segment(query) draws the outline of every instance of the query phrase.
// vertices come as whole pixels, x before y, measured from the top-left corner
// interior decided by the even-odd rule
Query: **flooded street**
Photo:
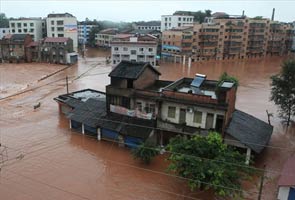
[[[88,137],[69,129],[68,119],[59,114],[58,106],[53,98],[66,92],[65,77],[69,77],[69,92],[87,88],[105,91],[105,85],[109,84],[108,74],[113,67],[104,63],[108,52],[96,53],[89,50],[87,58],[80,58],[79,63],[43,80],[39,80],[46,76],[62,69],[66,66],[35,63],[31,64],[0,64],[0,96],[1,100],[0,115],[0,124],[1,150],[0,161],[1,165],[0,180],[0,199],[30,199],[34,200],[47,199],[79,200],[84,199],[127,199],[157,199],[161,200],[200,199],[215,199],[207,192],[191,192],[186,186],[186,181],[167,174],[165,156],[159,156],[148,166],[143,165],[133,159],[128,149],[119,147],[115,144],[105,141],[98,141],[94,138]],[[294,125],[287,130],[281,123],[276,114],[276,108],[273,103],[269,102],[270,90],[270,76],[279,72],[283,58],[274,57],[270,59],[260,60],[212,62],[194,63],[190,68],[178,63],[161,63],[159,70],[162,74],[161,79],[168,80],[175,80],[185,76],[192,77],[197,73],[207,74],[208,79],[217,79],[225,71],[229,74],[238,78],[240,85],[238,89],[236,107],[267,122],[266,110],[275,114],[271,121],[275,127],[270,144],[258,158],[255,167],[261,168],[265,163],[267,171],[262,200],[275,199],[276,191],[275,185],[279,177],[279,173],[288,156],[295,152],[295,130]],[[258,186],[259,180],[254,178],[252,186],[245,186],[253,195],[248,195],[250,199],[257,199]],[[4,98],[22,90],[27,92],[8,98]],[[42,106],[34,111],[33,107],[39,101]]]

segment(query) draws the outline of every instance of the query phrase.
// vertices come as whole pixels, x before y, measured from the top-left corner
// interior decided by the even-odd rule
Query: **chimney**
[[[275,9],[274,7],[273,9],[272,16],[271,20],[274,21]]]
[[[242,13],[242,17],[244,17],[245,11],[243,9]]]

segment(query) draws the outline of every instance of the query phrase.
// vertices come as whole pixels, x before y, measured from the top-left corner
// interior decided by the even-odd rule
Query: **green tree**
[[[159,149],[155,147],[156,146],[152,143],[147,141],[148,142],[143,143],[135,148],[131,151],[132,154],[134,159],[139,159],[146,164],[149,164],[154,157],[159,154]]]
[[[199,189],[202,190],[213,189],[217,196],[226,197],[231,197],[232,200],[240,197],[243,195],[241,191],[241,182],[244,180],[248,180],[253,170],[250,170],[249,166],[245,164],[245,156],[242,155],[237,151],[223,143],[222,138],[217,132],[212,132],[206,137],[197,135],[189,139],[184,137],[178,136],[170,140],[168,147],[171,154],[169,158],[167,159],[171,161],[168,170],[184,178],[188,179],[188,184],[191,190]]]
[[[239,82],[237,78],[233,76],[228,75],[227,72],[224,72],[219,78],[218,84],[217,85],[219,86],[225,81],[236,83],[235,84],[237,87],[239,84]]]
[[[96,40],[95,38],[97,33],[102,30],[102,27],[100,26],[96,27],[92,27],[89,33],[89,45],[93,47],[96,45]]]
[[[8,28],[9,26],[9,21],[5,14],[6,13],[0,13],[0,28]]]
[[[287,60],[283,62],[281,72],[278,74],[271,77],[272,82],[271,85],[271,95],[270,100],[275,102],[274,103],[279,106],[279,116],[287,121],[287,126],[289,126],[290,125],[291,117],[295,115],[295,60]]]

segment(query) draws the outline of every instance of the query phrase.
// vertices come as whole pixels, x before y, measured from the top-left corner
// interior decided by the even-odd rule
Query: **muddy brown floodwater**
[[[0,133],[2,146],[0,153],[1,170],[0,175],[0,199],[30,199],[34,200],[45,199],[78,199],[124,199],[156,199],[163,200],[198,199],[213,200],[212,194],[205,192],[191,192],[186,185],[185,181],[166,174],[167,163],[164,155],[158,156],[149,166],[145,166],[133,160],[128,149],[119,147],[115,144],[105,141],[99,141],[70,130],[68,120],[59,113],[57,104],[52,99],[58,95],[66,92],[65,85],[65,75],[70,77],[70,91],[87,88],[103,90],[109,82],[108,74],[113,67],[105,64],[106,51],[98,52],[90,50],[85,58],[80,58],[79,63],[53,76],[41,81],[37,81],[42,77],[64,67],[36,63],[30,64],[10,64],[0,65],[1,77],[5,77],[5,81],[1,81],[1,97],[6,97],[5,88],[11,92],[19,92],[20,86],[27,85],[25,93],[6,99],[1,100],[0,115]],[[202,73],[207,75],[209,79],[217,79],[224,71],[237,77],[241,83],[238,90],[236,107],[266,121],[266,109],[276,114],[276,107],[269,101],[270,85],[270,76],[279,72],[281,62],[284,58],[277,58],[261,60],[194,63],[190,68],[181,64],[167,63],[162,63],[159,69],[162,74],[162,79],[173,80],[186,76],[192,77],[197,73]],[[280,171],[284,162],[295,150],[294,137],[294,126],[288,129],[281,125],[280,121],[275,114],[271,120],[275,127],[270,145],[280,147],[276,148],[267,147],[263,153],[257,157],[255,167],[261,167],[266,164],[267,170]],[[275,199],[276,191],[275,185],[280,173],[268,173],[262,199]],[[245,184],[244,189],[251,192],[256,193],[259,180],[255,177],[251,183]],[[41,101],[41,108],[33,110],[33,105]],[[257,199],[257,195],[253,194],[249,199]]]

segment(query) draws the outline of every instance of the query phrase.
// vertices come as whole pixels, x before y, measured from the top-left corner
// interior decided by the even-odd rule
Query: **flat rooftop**
[[[163,88],[164,88],[170,84],[174,82],[173,81],[161,80],[156,80],[156,82],[152,85],[144,89],[147,90],[155,92],[161,92]]]

